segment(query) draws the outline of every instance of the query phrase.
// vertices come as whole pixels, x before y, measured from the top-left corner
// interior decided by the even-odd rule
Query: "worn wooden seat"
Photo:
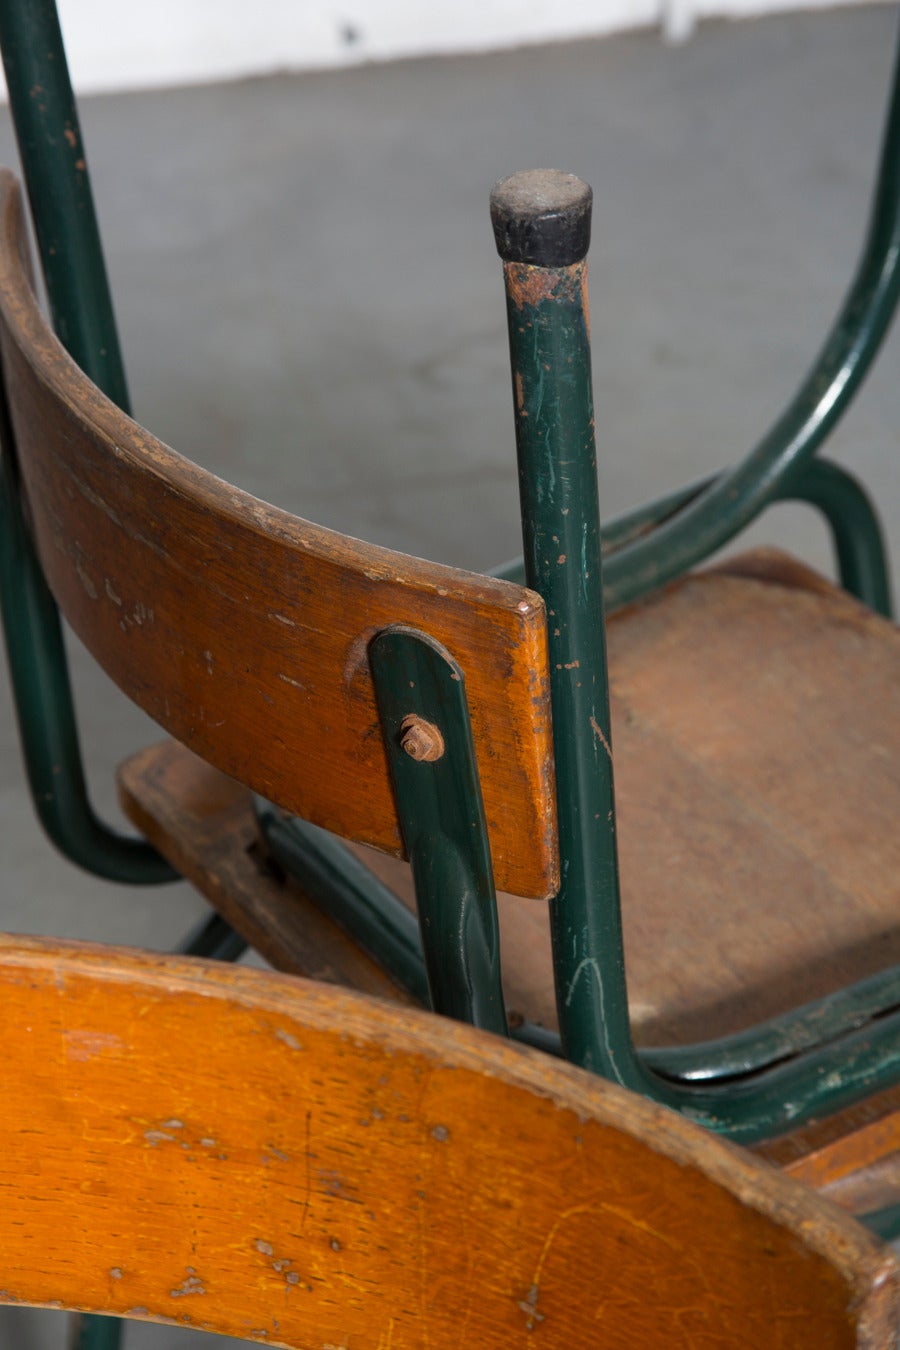
[[[90,946],[13,938],[0,940],[0,1020],[19,1031],[7,1044],[0,1126],[2,1302],[80,1309],[189,1326],[281,1346],[507,1346],[533,1334],[546,1346],[693,1347],[699,1344],[819,1350],[893,1346],[900,1317],[900,1267],[887,1249],[811,1192],[663,1109],[577,1070],[451,1022],[317,985],[252,970]]]
[[[759,553],[685,580],[610,621],[609,644],[626,943],[633,1026],[642,1044],[684,1043],[739,1030],[900,962],[900,844],[889,823],[900,809],[900,631],[784,555]],[[121,802],[136,825],[217,904],[228,905],[215,882],[228,857],[247,857],[246,917],[234,906],[228,915],[276,965],[310,974],[322,951],[304,929],[288,937],[284,911],[271,907],[272,932],[266,937],[253,854],[246,854],[256,835],[247,796],[172,743],[142,751],[120,769]],[[557,1025],[546,910],[509,895],[499,896],[509,1009],[548,1027]],[[368,849],[363,857],[414,908],[415,900],[408,868]],[[198,829],[207,819],[208,856],[198,864]],[[228,844],[232,820],[240,820],[234,854]],[[219,783],[223,797],[198,798]]]

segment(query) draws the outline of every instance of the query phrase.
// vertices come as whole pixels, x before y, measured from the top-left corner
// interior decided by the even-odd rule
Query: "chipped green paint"
[[[780,1133],[825,1109],[834,1111],[900,1077],[900,1011],[892,979],[846,994],[833,1008],[825,1001],[714,1048],[732,1063],[733,1076],[723,1076],[702,1059],[712,1047],[639,1054],[633,1044],[628,1013],[615,844],[615,816],[605,648],[600,533],[589,345],[580,263],[567,268],[569,285],[551,274],[561,269],[520,268],[506,261],[508,313],[527,583],[543,595],[548,615],[562,886],[550,910],[561,1049],[567,1058],[664,1103],[710,1129],[746,1143]],[[853,494],[840,473],[821,465],[811,487],[827,513]],[[863,534],[868,528],[867,499],[857,495]],[[757,1062],[736,1064],[742,1050]],[[857,1015],[864,1006],[872,1014],[861,1022]]]
[[[882,616],[893,617],[887,550],[877,512],[865,489],[845,467],[821,458],[812,459],[799,478],[780,484],[773,501],[796,501],[811,504],[821,512],[831,533],[838,578],[842,587]],[[602,555],[605,560],[675,516],[700,497],[716,480],[712,476],[667,494],[602,524]],[[492,570],[493,575],[521,584],[525,583],[524,558],[518,558]],[[604,600],[608,614],[616,607],[620,593],[604,585]]]
[[[622,946],[605,639],[599,513],[589,341],[584,293],[586,263],[578,262],[563,268],[542,268],[509,262],[504,265],[527,585],[541,593],[547,608],[561,878],[561,887],[550,908],[558,1016],[565,1055],[577,1063],[632,1087],[643,1087],[643,1078],[631,1052]]]

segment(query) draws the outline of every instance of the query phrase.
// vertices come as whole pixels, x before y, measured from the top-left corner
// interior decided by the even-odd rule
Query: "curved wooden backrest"
[[[8,1030],[0,1107],[0,1298],[173,1321],[293,1347],[604,1347],[758,1347],[763,1350],[893,1345],[897,1326],[899,1268],[888,1250],[811,1192],[664,1109],[565,1065],[454,1023],[320,985],[241,968],[85,946],[6,937],[0,941],[0,1021]]]
[[[115,408],[77,368],[48,329],[30,286],[19,192],[11,173],[0,176],[0,333],[6,386],[30,520],[45,574],[61,610],[92,654],[126,693],[171,733],[211,763],[287,808],[346,837],[399,853],[400,842],[367,661],[367,643],[382,627],[401,622],[423,630],[445,646],[464,669],[497,883],[516,894],[545,898],[557,889],[557,869],[544,607],[538,596],[522,588],[358,542],[270,507],[183,459]]]

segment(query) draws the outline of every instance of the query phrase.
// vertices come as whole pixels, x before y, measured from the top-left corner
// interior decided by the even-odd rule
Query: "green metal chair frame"
[[[831,527],[842,585],[880,613],[891,613],[885,552],[877,519],[866,493],[845,469],[813,457],[848,405],[878,350],[900,295],[900,63],[897,59],[868,234],[851,288],[819,355],[788,407],[753,451],[736,467],[604,525],[601,544],[593,439],[589,348],[579,291],[571,282],[581,258],[552,262],[545,297],[529,307],[527,343],[522,341],[521,313],[510,301],[510,341],[516,368],[523,376],[523,402],[516,415],[526,557],[496,572],[528,583],[564,621],[551,661],[559,830],[565,883],[550,907],[561,1036],[526,1025],[515,1034],[691,1115],[717,1131],[748,1142],[784,1128],[788,1101],[792,1123],[859,1098],[900,1076],[900,972],[893,970],[723,1041],[663,1051],[635,1051],[628,1022],[616,856],[612,765],[596,741],[610,743],[603,610],[619,607],[677,576],[726,542],[773,501],[794,498],[817,505]],[[126,411],[128,396],[76,109],[53,0],[1,0],[0,41],[52,315],[60,338],[87,374]],[[164,882],[176,874],[147,843],[116,832],[98,818],[88,799],[59,616],[29,540],[12,457],[4,454],[0,496],[0,585],[10,666],[32,796],[44,829],[68,858],[100,876],[144,885]],[[443,954],[453,943],[453,907],[441,909],[447,868],[433,867],[433,839],[446,834],[447,791],[424,799],[408,759],[388,744],[403,829],[419,890],[446,920],[424,953],[416,921],[336,840],[302,821],[287,822],[260,802],[259,820],[270,849],[416,996],[445,1012],[484,1025],[487,1005],[471,981],[471,952],[452,953],[457,979],[442,979]],[[400,642],[372,654],[383,717],[389,720],[417,653]],[[193,954],[233,957],[244,945],[216,915],[185,946]],[[488,851],[483,829],[470,846],[469,883],[480,904],[494,904]],[[451,802],[463,816],[478,772],[465,739],[465,709],[454,742],[471,770],[468,783],[451,790]],[[88,1321],[80,1344],[93,1350],[117,1344],[117,1323]],[[544,366],[558,366],[561,353],[574,361],[578,378],[548,388]],[[502,199],[496,204],[507,267],[541,264],[504,245]],[[446,719],[446,704],[436,684],[423,699]],[[840,1059],[839,1086],[822,1089],[823,1071]],[[564,670],[577,651],[580,681]],[[573,466],[568,476],[554,472],[561,459]],[[557,567],[560,552],[574,562]],[[584,734],[593,718],[598,735]]]
[[[619,896],[610,740],[603,614],[676,577],[725,543],[773,501],[793,498],[817,505],[831,527],[842,585],[883,615],[891,612],[885,552],[874,508],[848,471],[814,456],[845,410],[876,354],[900,296],[900,57],[892,85],[870,224],[856,274],[824,346],[792,401],[755,449],[735,467],[604,525],[602,551],[595,465],[589,347],[579,281],[588,237],[557,253],[556,226],[536,207],[526,216],[538,244],[534,252],[514,232],[523,222],[500,190],[494,201],[495,226],[508,277],[522,265],[544,270],[540,296],[510,298],[510,343],[523,388],[516,418],[525,556],[496,574],[528,583],[558,617],[560,636],[551,635],[551,670],[562,887],[550,906],[560,1037],[526,1025],[514,1034],[680,1110],[745,1143],[858,1099],[900,1077],[900,972],[893,970],[725,1040],[669,1050],[636,1051],[628,1020]],[[127,393],[78,121],[53,0],[1,0],[0,41],[54,324],[74,359],[109,396],[127,408]],[[437,919],[442,945],[423,944],[414,918],[331,837],[300,821],[285,821],[261,802],[259,820],[272,853],[420,998],[428,992],[434,1008],[483,1025],[471,953],[453,925],[459,901],[443,906],[450,871],[434,841],[447,836],[447,813],[465,817],[476,773],[464,708],[447,741],[469,773],[442,794],[423,792],[408,757],[388,738],[399,814],[420,897]],[[58,615],[29,542],[11,456],[5,456],[0,501],[0,581],[13,682],[34,803],[49,836],[68,857],[100,875],[147,885],[172,878],[172,870],[147,844],[115,833],[95,816],[87,797]],[[437,721],[448,711],[438,661],[429,675],[421,665],[421,643],[376,642],[371,659],[383,720],[390,723],[412,672],[423,685],[422,712]],[[495,904],[484,829],[468,842],[465,884],[482,907]],[[234,938],[213,921],[190,949],[196,952],[227,951]],[[840,1062],[841,1074],[825,1085],[826,1068]],[[584,226],[590,204],[580,198],[576,213]],[[448,963],[458,973],[454,981],[440,978]],[[579,679],[566,670],[577,653]]]

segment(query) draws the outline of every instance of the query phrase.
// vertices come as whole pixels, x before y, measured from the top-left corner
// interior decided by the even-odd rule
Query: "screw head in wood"
[[[443,737],[438,727],[415,714],[405,716],[401,724],[401,733],[400,744],[405,753],[418,762],[435,762],[443,756],[445,747]]]

